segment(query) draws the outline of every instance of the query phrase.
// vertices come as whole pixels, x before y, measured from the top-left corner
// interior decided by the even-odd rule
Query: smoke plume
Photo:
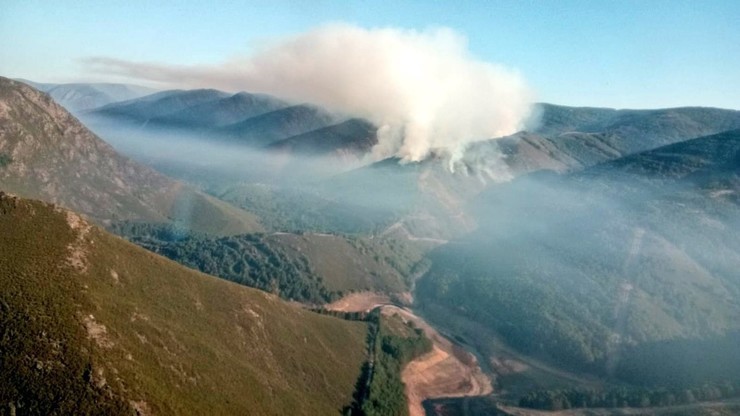
[[[521,129],[529,116],[533,95],[523,79],[517,72],[498,65],[477,60],[467,51],[466,39],[453,31],[442,28],[422,32],[389,28],[367,29],[342,24],[325,26],[299,35],[279,40],[263,47],[250,56],[213,66],[176,66],[130,62],[106,58],[92,58],[88,60],[94,70],[185,87],[213,87],[232,91],[241,90],[271,94],[291,101],[315,103],[333,110],[365,118],[379,126],[378,134],[379,142],[373,151],[376,157],[398,156],[406,161],[419,161],[433,154],[459,159],[469,143],[511,134]]]

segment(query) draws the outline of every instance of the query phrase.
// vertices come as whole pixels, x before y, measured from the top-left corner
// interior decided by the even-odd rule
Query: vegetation
[[[396,219],[392,212],[381,209],[373,209],[358,205],[329,199],[316,193],[296,189],[278,188],[257,184],[242,184],[220,188],[215,188],[209,191],[219,198],[258,215],[263,225],[269,230],[285,232],[314,232],[347,234],[352,235],[377,233],[391,224]]]
[[[362,402],[360,408],[363,416],[392,416],[408,414],[408,407],[404,391],[404,385],[401,379],[401,372],[404,366],[415,358],[431,350],[432,346],[431,342],[423,333],[421,329],[413,328],[411,321],[407,324],[402,322],[400,316],[386,316],[376,310],[378,326],[377,333],[374,344],[374,361],[372,365],[372,372],[366,397]]]
[[[0,201],[0,298],[0,402],[5,410],[9,404],[20,414],[132,414],[132,406],[147,414],[210,414],[295,415],[338,414],[351,399],[352,391],[366,357],[367,324],[323,316],[290,305],[273,296],[192,271],[110,235],[64,211],[36,202],[3,196]]]
[[[700,383],[726,377],[722,371],[739,373],[740,365],[723,339],[738,330],[740,246],[735,230],[740,213],[737,197],[737,156],[740,151],[740,132],[735,131],[685,142],[599,166],[574,175],[533,175],[485,193],[478,203],[479,231],[455,243],[443,246],[432,254],[433,268],[418,284],[417,299],[429,303],[441,303],[494,330],[516,349],[566,367],[632,382],[647,380],[660,384],[676,375],[680,382]],[[660,359],[673,347],[694,340],[725,346],[715,354],[693,355],[717,371],[702,371],[678,354],[670,354],[672,361]]]
[[[128,404],[120,398],[120,390],[102,382],[97,373],[99,357],[79,320],[78,303],[88,307],[81,282],[74,278],[67,268],[59,267],[59,261],[68,255],[65,243],[74,239],[73,231],[59,223],[59,214],[45,208],[38,211],[34,220],[17,214],[20,210],[26,214],[36,207],[31,203],[6,197],[0,192],[0,245],[3,254],[0,258],[0,382],[0,413],[40,415],[55,414],[104,414],[119,415],[130,414]]]
[[[715,401],[740,396],[740,381],[724,381],[691,388],[672,388],[648,389],[622,388],[605,391],[572,389],[568,390],[548,390],[531,392],[520,399],[518,406],[546,410],[560,410],[574,408],[597,408],[636,407],[640,408],[649,407],[658,407],[691,404],[706,401]]]
[[[0,154],[0,168],[3,168],[7,166],[12,163],[13,160],[11,156],[7,154],[1,153]]]
[[[118,234],[141,246],[192,268],[242,284],[264,290],[288,299],[311,303],[326,303],[337,299],[347,292],[361,290],[378,290],[388,292],[403,292],[410,283],[406,279],[412,275],[413,265],[421,259],[421,252],[401,242],[326,235],[298,234],[253,234],[225,237],[215,237],[189,232],[185,229],[169,225],[123,222],[112,224],[111,229]]]

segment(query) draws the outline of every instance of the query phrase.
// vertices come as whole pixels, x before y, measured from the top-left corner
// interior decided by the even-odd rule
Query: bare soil
[[[345,312],[368,312],[379,306],[391,304],[389,296],[381,293],[371,292],[356,292],[348,295],[336,301],[325,306],[326,309],[334,311]]]
[[[384,306],[382,312],[386,314],[397,314],[407,321],[412,321],[417,327],[422,329],[433,344],[432,351],[418,358],[407,365],[402,372],[402,379],[405,384],[410,416],[425,416],[422,404],[424,400],[437,398],[487,395],[492,392],[492,382],[482,371],[475,356],[465,351],[442,335],[425,321],[408,310],[392,306]]]

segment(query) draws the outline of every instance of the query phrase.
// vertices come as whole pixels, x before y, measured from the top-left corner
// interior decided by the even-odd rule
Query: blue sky
[[[309,1],[179,1],[63,1],[1,0],[0,23],[0,75],[52,82],[107,80],[104,75],[89,72],[81,62],[88,56],[170,64],[216,64],[235,56],[246,55],[263,40],[301,32],[329,22],[347,22],[366,27],[396,27],[416,30],[445,25],[468,37],[470,51],[478,58],[518,69],[536,91],[539,100],[561,104],[640,108],[698,105],[740,109],[740,1],[543,1],[444,1],[362,2],[321,0]]]

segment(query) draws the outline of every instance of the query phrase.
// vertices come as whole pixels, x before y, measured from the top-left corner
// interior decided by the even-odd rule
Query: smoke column
[[[215,66],[182,67],[128,62],[106,58],[93,58],[89,60],[96,70],[167,83],[177,82],[190,87],[208,87],[266,93],[293,101],[314,103],[333,110],[365,118],[379,126],[378,134],[379,144],[372,150],[375,157],[397,156],[406,161],[420,161],[433,154],[459,159],[469,143],[511,134],[521,129],[530,114],[533,94],[519,74],[501,66],[474,59],[467,50],[466,39],[449,29],[434,29],[420,32],[390,28],[368,29],[337,23],[265,45],[252,55]]]

